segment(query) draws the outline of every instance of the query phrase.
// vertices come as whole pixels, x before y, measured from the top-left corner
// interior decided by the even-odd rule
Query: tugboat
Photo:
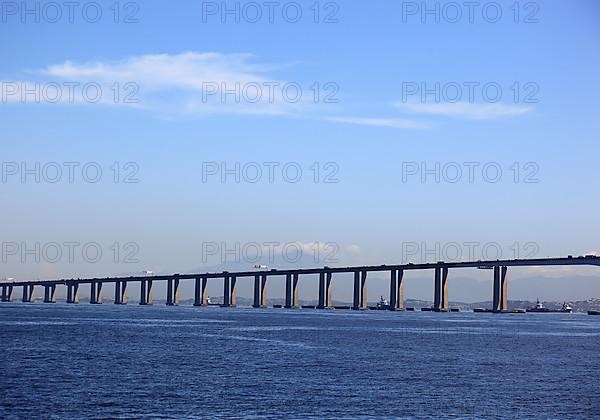
[[[386,310],[390,309],[390,306],[388,301],[382,296],[380,297],[380,301],[377,303],[376,308],[378,310]]]
[[[565,302],[564,302],[562,307],[561,312],[568,313],[572,313],[572,308],[570,304]]]
[[[535,307],[533,307],[527,308],[526,312],[540,312],[545,313],[551,311],[547,308],[543,307],[543,305],[538,299],[536,303]]]
[[[536,306],[534,307],[527,308],[526,312],[552,313],[570,313],[572,312],[572,308],[568,303],[564,302],[561,309],[557,310],[553,310],[543,307],[542,303],[538,299],[536,303]]]

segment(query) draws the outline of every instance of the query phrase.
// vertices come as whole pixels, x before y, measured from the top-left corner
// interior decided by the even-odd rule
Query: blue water
[[[257,309],[116,306],[19,304],[0,304],[0,354],[2,362],[0,381],[0,418],[213,418],[217,417],[326,418],[355,417],[550,418],[588,418],[600,416],[600,392],[598,386],[600,331],[600,317],[574,314],[471,314],[406,313]]]

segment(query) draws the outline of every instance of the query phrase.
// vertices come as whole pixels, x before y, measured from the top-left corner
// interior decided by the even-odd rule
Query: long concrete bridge
[[[175,305],[179,304],[179,288],[181,280],[191,280],[195,281],[194,306],[208,306],[206,291],[208,280],[221,279],[223,283],[223,307],[235,307],[237,302],[237,281],[241,278],[254,278],[254,308],[266,307],[266,290],[269,278],[285,276],[285,308],[298,308],[298,287],[300,276],[319,274],[318,309],[332,308],[332,282],[334,274],[350,273],[354,275],[352,310],[368,309],[367,300],[367,273],[378,272],[390,272],[389,310],[404,310],[404,271],[433,270],[433,311],[449,311],[449,269],[475,268],[493,270],[493,312],[508,311],[508,267],[557,266],[582,266],[587,265],[600,266],[600,256],[591,255],[574,257],[534,259],[491,260],[467,262],[438,262],[434,263],[344,267],[330,267],[303,269],[292,269],[211,273],[75,279],[20,281],[1,283],[1,302],[12,302],[15,288],[22,287],[22,302],[33,302],[35,287],[44,288],[44,303],[56,303],[56,286],[66,286],[66,301],[70,304],[79,303],[79,289],[81,285],[90,285],[90,304],[101,304],[103,296],[103,284],[114,283],[114,304],[127,304],[126,290],[131,283],[140,283],[140,305],[152,305],[153,284],[160,281],[166,281],[166,305]]]

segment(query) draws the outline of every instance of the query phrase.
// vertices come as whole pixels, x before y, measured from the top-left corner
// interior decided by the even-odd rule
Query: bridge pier
[[[1,301],[4,302],[12,302],[13,285],[3,285],[2,288],[2,292]]]
[[[360,309],[368,309],[367,294],[367,271],[362,271],[361,273],[360,290]]]
[[[397,306],[397,270],[391,270],[390,273],[390,288],[389,303],[389,307],[388,309],[393,311],[396,310]]]
[[[333,308],[332,295],[332,273],[327,271],[326,276],[325,298],[325,308]]]
[[[266,290],[267,282],[267,275],[263,275],[261,281],[261,287],[260,304],[262,308],[268,307],[267,306],[267,294]]]
[[[360,308],[360,272],[356,271],[354,273],[353,294],[353,304],[352,309],[357,310],[361,309]]]
[[[324,271],[319,273],[318,303],[317,309],[324,309],[325,305],[325,275]]]
[[[400,311],[404,310],[404,293],[403,272],[402,268],[397,270],[391,270],[390,275],[390,289],[389,310],[396,311]]]
[[[147,303],[146,280],[141,280],[140,283],[140,294],[139,305],[147,305]]]
[[[267,281],[267,275],[263,274],[262,276],[258,275],[255,275],[254,280],[254,299],[253,308],[265,308],[267,303],[266,289]]]
[[[126,303],[127,305],[127,296],[126,292],[127,288],[127,281],[122,281],[121,284],[121,304],[125,305]]]
[[[441,276],[441,311],[445,311],[445,312],[449,311],[449,296],[448,291],[449,293],[448,277],[449,269],[443,266]]]
[[[167,287],[166,306],[174,306],[179,305],[179,276],[175,276],[172,278],[167,280]]]
[[[437,312],[438,311],[440,311],[441,307],[441,268],[439,267],[435,267],[434,280],[434,289],[433,310]]]
[[[127,304],[127,298],[126,294],[127,282],[125,281],[116,281],[115,284],[115,293],[114,304],[123,305]]]
[[[152,293],[152,280],[141,280],[140,285],[140,299],[139,304],[142,305],[151,305],[153,304]]]
[[[404,289],[404,285],[403,276],[404,270],[400,269],[399,269],[397,274],[397,278],[396,301],[396,305],[395,309],[401,311],[405,310]]]
[[[503,266],[501,269],[501,283],[500,288],[501,286],[500,295],[500,311],[508,311],[508,283],[507,270],[507,266]]]
[[[77,283],[67,283],[67,298],[66,302],[69,304],[78,304],[79,302],[79,294],[78,290],[79,288],[79,284]]]
[[[292,308],[299,308],[299,293],[298,289],[299,281],[299,276],[296,272],[292,277]]]
[[[254,297],[253,307],[256,308],[260,308],[260,276],[255,274],[254,279],[254,293],[253,297]]]
[[[492,312],[500,312],[500,291],[501,287],[500,274],[500,266],[494,266],[493,271],[493,295]]]
[[[30,303],[34,301],[34,285],[24,285],[23,288],[22,302],[26,303]]]
[[[207,306],[207,294],[206,296],[207,278],[205,277],[199,277],[195,278],[194,301],[194,306]]]
[[[229,307],[230,305],[229,298],[230,300],[230,278],[227,274],[223,278],[223,302],[221,306],[222,307]]]
[[[230,279],[230,295],[229,306],[232,307],[236,307],[237,305],[237,277],[235,276],[231,276]]]
[[[201,279],[202,278],[199,277],[195,278],[194,293],[194,306],[202,306],[202,302],[201,295],[202,292]]]
[[[285,303],[284,307],[288,309],[293,307],[292,306],[292,275],[287,273],[286,277],[285,290]]]
[[[286,274],[285,297],[285,303],[284,307],[290,309],[299,307],[298,302],[298,273],[292,274]]]
[[[494,269],[493,297],[493,303],[492,312],[500,312],[508,310],[508,298],[507,294],[508,290],[507,266],[495,266]]]
[[[98,282],[93,281],[92,283],[91,281],[90,292],[90,304],[102,304],[103,297],[102,293],[102,289],[103,283],[98,281]]]
[[[44,303],[56,303],[55,294],[56,289],[56,285],[52,284],[54,285],[45,285],[44,288]]]

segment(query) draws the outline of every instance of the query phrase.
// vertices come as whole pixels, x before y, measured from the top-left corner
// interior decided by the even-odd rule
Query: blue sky
[[[600,7],[593,1],[519,3],[519,23],[514,22],[513,2],[499,2],[503,15],[498,23],[488,23],[477,8],[471,24],[465,15],[457,24],[418,15],[402,16],[410,2],[319,2],[320,20],[333,10],[338,23],[313,22],[312,2],[299,2],[304,17],[297,23],[288,23],[277,10],[273,22],[222,21],[219,16],[202,16],[209,2],[138,2],[135,23],[123,23],[124,15],[136,9],[121,1],[118,24],[108,2],[100,2],[103,14],[99,23],[87,23],[78,8],[71,24],[66,15],[56,24],[40,11],[40,22],[4,10],[0,27],[0,78],[4,90],[27,84],[98,83],[104,95],[98,103],[86,103],[79,94],[71,104],[64,98],[54,103],[4,94],[0,106],[2,162],[44,166],[49,162],[96,162],[104,171],[98,184],[81,180],[37,183],[11,174],[1,186],[4,243],[99,242],[106,256],[112,243],[136,243],[139,263],[125,264],[106,257],[94,265],[83,260],[35,263],[10,255],[1,263],[0,276],[22,278],[110,275],[149,269],[164,273],[218,266],[219,260],[202,261],[202,243],[299,243],[306,250],[311,243],[337,243],[339,264],[392,263],[404,259],[406,243],[425,244],[426,249],[453,243],[499,244],[505,257],[512,257],[512,244],[537,243],[537,257],[599,252],[598,195],[593,192],[598,178]],[[229,168],[254,162],[296,163],[304,171],[299,183],[286,182],[278,171],[275,182],[220,182],[218,175],[202,182],[203,162],[225,163]],[[432,168],[437,164],[492,163],[504,171],[498,183],[487,182],[476,169],[474,183],[464,176],[456,183],[412,176],[404,183],[402,169],[412,162]],[[233,87],[237,81],[241,86],[294,83],[303,89],[298,103],[287,102],[278,88],[272,104],[264,97],[255,103],[207,94],[208,85]],[[413,95],[403,102],[403,87],[425,84],[430,90],[436,86],[463,86],[463,99],[457,102]],[[139,183],[113,183],[111,166],[116,161],[124,176],[126,163],[135,162]],[[323,176],[327,162],[335,164],[337,183],[314,182],[310,166],[317,162]],[[488,83],[503,89],[499,102],[485,102],[481,87]],[[123,103],[126,82],[134,84],[137,103]],[[474,101],[467,101],[464,83],[476,83]],[[534,167],[536,183],[524,183],[523,176]],[[116,104],[110,86],[117,82],[121,94]],[[322,103],[325,94],[335,91],[336,103]],[[536,9],[537,24],[521,22]],[[524,102],[524,96],[535,89],[534,102]],[[314,83],[319,83],[319,104],[314,101]],[[520,169],[518,183],[513,181],[515,161]],[[520,98],[514,101],[515,82],[519,84]],[[523,276],[553,274],[532,270]],[[412,260],[435,259],[419,253]],[[560,275],[595,274],[584,270]]]

